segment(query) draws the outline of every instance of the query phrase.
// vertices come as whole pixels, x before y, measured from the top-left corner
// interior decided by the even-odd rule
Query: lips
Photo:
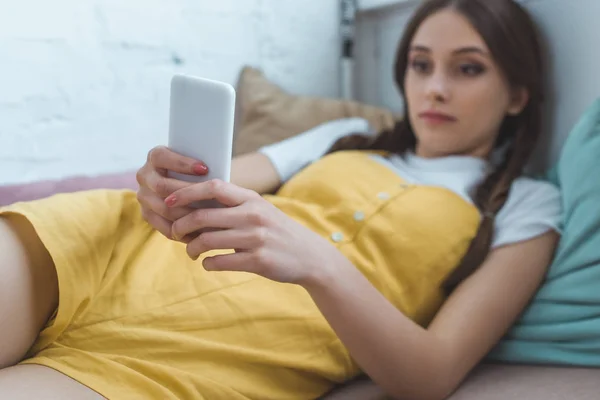
[[[427,121],[431,122],[435,122],[439,123],[444,122],[454,122],[458,119],[450,115],[435,111],[426,111],[419,114],[419,117]]]

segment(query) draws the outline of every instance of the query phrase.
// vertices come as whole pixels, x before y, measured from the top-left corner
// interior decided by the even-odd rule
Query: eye
[[[463,75],[470,76],[475,76],[479,75],[485,71],[485,69],[482,65],[470,63],[466,63],[468,64],[464,64],[460,65],[460,71]]]
[[[415,59],[410,62],[410,66],[415,72],[423,74],[429,72],[431,68],[431,64],[428,60],[423,60]]]

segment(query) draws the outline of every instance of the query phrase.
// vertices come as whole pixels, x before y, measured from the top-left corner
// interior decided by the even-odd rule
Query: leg
[[[35,365],[21,365],[0,370],[0,398],[4,399],[23,400],[35,399],[46,400],[60,400],[67,399],[90,400],[99,400],[104,398],[92,390],[64,375],[52,369],[46,367]]]
[[[102,399],[97,393],[60,373],[47,367],[33,365],[23,365],[8,367],[21,361],[58,305],[58,283],[55,268],[51,258],[29,222],[22,217],[12,215],[8,217],[0,217],[0,399],[40,399],[53,400],[74,398],[81,399]]]
[[[10,215],[6,217],[0,217],[0,369],[13,365],[21,361],[56,308],[58,304],[58,283],[55,269],[51,258],[32,227],[27,220],[19,216]]]

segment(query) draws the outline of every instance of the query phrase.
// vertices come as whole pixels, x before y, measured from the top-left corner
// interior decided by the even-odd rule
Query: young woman
[[[543,75],[540,51],[532,22],[524,10],[512,0],[433,0],[423,3],[410,22],[398,49],[395,77],[405,101],[405,117],[390,132],[362,136],[350,135],[362,121],[333,121],[300,136],[234,160],[232,183],[214,181],[192,185],[166,178],[166,170],[205,175],[208,166],[158,147],[149,153],[148,161],[139,172],[140,192],[94,191],[65,195],[4,208],[0,228],[0,398],[107,398],[306,399],[319,397],[334,385],[364,372],[393,397],[415,399],[445,399],[504,334],[524,308],[542,280],[558,239],[559,195],[554,186],[520,177],[540,132]],[[196,210],[189,207],[192,202],[210,198],[219,200],[226,208]]]

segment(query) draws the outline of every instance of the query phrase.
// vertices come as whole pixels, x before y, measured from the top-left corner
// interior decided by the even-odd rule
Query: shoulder
[[[360,133],[367,134],[371,132],[371,127],[369,121],[363,118],[354,117],[352,118],[346,118],[327,121],[319,124],[298,134],[293,135],[286,139],[263,147],[260,151],[287,151],[298,152],[299,149],[311,149],[315,147],[321,148],[329,146],[334,141],[343,136],[356,133]]]
[[[493,247],[496,247],[530,239],[545,233],[550,230],[560,231],[560,226],[562,218],[562,204],[560,191],[557,187],[548,182],[525,177],[521,177],[513,182],[507,201],[497,216]]]
[[[371,133],[371,129],[369,121],[363,118],[356,117],[339,119],[324,122],[298,134],[281,141],[261,147],[258,151],[264,155],[270,160],[277,172],[282,182],[286,181],[307,165],[321,158],[334,143],[340,138],[351,134],[360,133]]]
[[[542,204],[547,205],[560,206],[560,190],[554,185],[546,181],[534,179],[526,177],[520,177],[513,182],[506,206],[509,207],[517,207],[520,209],[525,206],[528,206],[534,204]]]

